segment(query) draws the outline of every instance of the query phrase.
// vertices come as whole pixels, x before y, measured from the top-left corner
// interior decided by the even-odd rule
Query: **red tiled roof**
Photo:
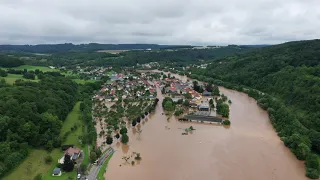
[[[72,147],[68,148],[65,152],[65,154],[73,155],[76,154],[74,153],[79,154],[81,150],[78,148],[73,148]]]
[[[171,87],[170,89],[171,91],[175,91],[178,90],[174,87]]]

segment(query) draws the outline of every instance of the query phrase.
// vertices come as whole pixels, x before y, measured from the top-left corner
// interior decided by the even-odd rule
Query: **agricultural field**
[[[99,52],[106,53],[115,54],[119,54],[119,53],[128,51],[130,50],[98,50],[100,51],[96,51]]]
[[[29,71],[36,71],[34,70],[38,69],[44,72],[56,72],[60,70],[56,69],[52,69],[48,67],[42,66],[35,66],[27,65],[24,65],[16,67],[12,68],[9,69],[11,69],[22,70],[27,69]],[[9,68],[1,68],[3,69],[7,69]]]
[[[15,83],[16,80],[21,79],[27,81],[37,82],[40,81],[36,79],[36,80],[25,79],[23,76],[24,75],[12,74],[8,74],[8,76],[6,77],[0,77],[0,79],[5,79],[6,83],[11,85]]]
[[[38,174],[46,174],[51,169],[51,165],[56,163],[56,159],[60,158],[61,154],[60,149],[55,149],[51,152],[49,154],[46,150],[36,149],[32,149],[27,158],[12,172],[7,176],[2,179],[5,180],[18,180],[16,179],[23,180],[33,180],[34,177]],[[46,164],[44,160],[44,158],[49,155],[53,158],[53,162],[50,164]]]

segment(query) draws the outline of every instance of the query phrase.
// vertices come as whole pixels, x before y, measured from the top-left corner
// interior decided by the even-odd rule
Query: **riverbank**
[[[134,180],[146,180],[150,179],[161,180],[209,179],[226,180],[232,179],[245,180],[254,180],[259,179],[263,180],[278,179],[303,180],[307,179],[304,174],[304,165],[293,156],[289,149],[285,147],[273,129],[267,113],[259,107],[254,99],[243,93],[230,90],[220,87],[220,91],[226,95],[232,102],[230,106],[230,121],[233,123],[231,127],[225,128],[211,124],[207,124],[184,122],[180,122],[175,118],[171,118],[167,120],[166,116],[162,115],[163,111],[161,105],[156,106],[156,112],[148,116],[148,122],[141,126],[142,132],[138,137],[133,128],[129,129],[130,142],[128,146],[118,145],[113,145],[117,152],[110,161],[108,171],[105,176],[109,180],[124,180],[130,178]],[[133,152],[137,152],[141,153],[142,159],[139,165],[132,166],[126,165],[122,157]],[[191,125],[197,130],[186,136],[181,135],[182,130],[190,126]],[[163,98],[160,92],[158,93],[159,103],[160,105]],[[180,77],[186,80],[186,77]]]
[[[113,153],[109,155],[101,167],[98,174],[97,179],[100,180],[104,180],[105,178],[104,179],[104,174],[105,174],[107,170],[108,164],[113,155]]]

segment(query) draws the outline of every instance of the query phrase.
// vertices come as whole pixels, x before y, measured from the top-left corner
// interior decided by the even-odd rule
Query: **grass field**
[[[27,65],[23,65],[21,66],[12,68],[12,69],[21,70],[27,69],[29,71],[36,71],[34,70],[38,69],[44,72],[55,71],[60,71],[57,69],[50,69],[49,67],[41,66],[35,66]]]
[[[112,154],[108,156],[106,160],[102,165],[99,171],[97,178],[99,180],[104,180],[105,179],[104,176],[105,172],[106,172],[109,160],[112,158],[113,154],[112,152]]]
[[[74,79],[72,80],[78,84],[83,84],[96,82],[96,80],[86,80],[78,79]]]
[[[7,176],[2,179],[5,180],[33,180],[33,179],[36,175],[40,173],[44,175],[45,174],[50,170],[52,171],[51,169],[52,165],[57,163],[57,159],[60,158],[62,152],[58,149],[53,150],[50,154],[45,150],[32,149],[27,158],[23,161],[23,163],[18,166],[14,171]],[[44,163],[44,158],[48,155],[50,155],[53,159],[53,160],[52,164],[48,164]]]
[[[56,166],[58,164],[58,160],[63,156],[63,152],[58,147],[51,152],[49,154],[46,150],[42,150],[32,149],[27,158],[11,173],[2,180],[32,180],[37,174],[41,173],[43,176],[42,180],[68,180],[70,176],[74,179],[76,179],[77,172],[75,171],[68,173],[64,173],[59,177],[54,177],[51,175],[53,170]],[[78,124],[79,127],[67,137],[66,141],[62,144],[73,144],[78,147],[84,150],[85,155],[84,162],[89,162],[89,157],[87,147],[87,145],[83,146],[82,147],[77,137],[83,135],[83,130],[82,126],[85,125],[81,119],[80,108],[80,102],[77,102],[72,111],[68,115],[63,125],[61,132],[63,134],[71,129],[75,125],[73,124]],[[44,159],[48,154],[53,158],[53,162],[50,164],[45,164]]]
[[[23,78],[23,75],[13,74],[8,74],[8,76],[6,77],[0,77],[0,79],[5,79],[6,81],[6,83],[11,84],[11,85],[15,83],[16,80],[21,79],[27,81],[37,82],[40,80],[32,80]]]
[[[130,50],[100,50],[96,52],[108,53],[115,54],[119,54],[119,53],[128,51]]]
[[[74,107],[73,109],[68,115],[66,119],[63,124],[60,134],[61,137],[67,132],[75,125],[79,126],[78,127],[75,131],[71,132],[70,134],[62,144],[71,144],[75,145],[75,146],[83,149],[83,148],[79,142],[78,137],[82,135],[83,133],[82,129],[83,123],[81,119],[80,108],[80,102],[77,102]],[[43,180],[64,180],[69,178],[70,177],[75,178],[77,173],[75,171],[68,173],[63,173],[63,175],[59,177],[54,177],[51,175],[53,170],[56,166],[56,164],[52,164],[52,165],[49,171],[43,176]],[[56,161],[60,158],[61,158],[63,154],[62,151],[60,155],[56,160]]]
[[[77,124],[78,128],[68,136],[65,142],[62,143],[65,144],[73,144],[78,147],[82,146],[81,145],[78,140],[78,136],[80,136],[83,134],[82,130],[82,126],[84,125],[83,121],[81,119],[80,102],[77,102],[74,107],[73,109],[68,115],[66,119],[63,124],[63,126],[60,133],[61,138],[66,132],[70,131],[71,127],[72,127]]]

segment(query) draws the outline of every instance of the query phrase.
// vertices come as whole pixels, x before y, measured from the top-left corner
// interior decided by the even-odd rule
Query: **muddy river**
[[[282,143],[269,122],[268,114],[260,108],[259,108],[254,99],[250,98],[246,94],[223,88],[219,90],[226,95],[232,102],[230,109],[230,115],[231,127],[227,128],[221,125],[184,122],[179,122],[174,117],[168,120],[166,116],[161,114],[164,112],[161,106],[163,96],[158,88],[158,97],[160,100],[155,112],[147,117],[140,126],[141,134],[137,133],[137,128],[132,128],[128,129],[128,134],[130,138],[128,145],[123,145],[119,142],[112,145],[116,151],[109,163],[107,172],[105,176],[107,180],[216,180],[302,180],[307,179],[304,174],[304,167],[303,162],[297,160],[291,152]],[[131,166],[132,157],[127,163],[121,158],[124,156],[130,156],[133,152],[137,152],[141,154],[142,159]],[[192,125],[196,129],[192,134],[186,135],[181,135],[184,129]],[[185,80],[187,77],[179,77]]]

